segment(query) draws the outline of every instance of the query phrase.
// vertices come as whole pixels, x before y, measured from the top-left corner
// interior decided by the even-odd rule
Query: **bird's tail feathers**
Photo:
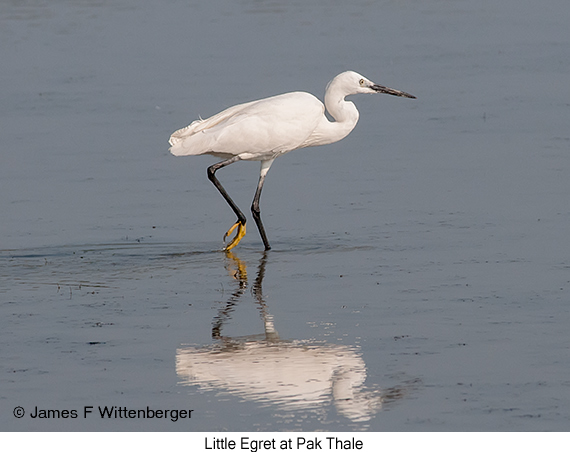
[[[169,145],[173,146],[182,141],[186,138],[198,132],[199,130],[198,126],[205,121],[201,118],[194,121],[189,125],[174,132],[171,136],[169,140]]]
[[[186,127],[178,130],[171,135],[169,142],[171,146],[170,151],[173,155],[197,155],[206,153],[210,150],[208,146],[210,143],[210,138],[206,138],[205,133],[219,124],[222,123],[238,113],[253,102],[236,105],[225,110],[213,116],[206,119],[199,118]],[[198,134],[203,131],[205,134]]]

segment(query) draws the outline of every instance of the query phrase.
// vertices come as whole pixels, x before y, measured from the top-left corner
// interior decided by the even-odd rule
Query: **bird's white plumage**
[[[209,118],[196,120],[186,127],[174,132],[170,138],[170,150],[173,155],[179,156],[209,154],[226,159],[239,155],[242,160],[269,160],[294,149],[331,143],[346,137],[358,122],[358,111],[352,102],[345,101],[345,97],[351,94],[377,92],[371,87],[375,85],[362,76],[352,71],[347,71],[334,78],[327,87],[325,102],[328,111],[335,118],[334,122],[329,121],[324,114],[326,108],[321,101],[311,94],[303,92],[292,92],[233,106]]]
[[[319,100],[310,94],[301,92],[295,92],[276,96],[231,107],[207,119],[195,121],[187,127],[177,131],[170,137],[171,153],[178,156],[208,154],[223,158],[229,158],[238,155],[245,160],[267,160],[294,149],[301,147],[315,129],[324,111],[324,106]]]
[[[208,176],[239,218],[226,235],[239,226],[237,235],[225,249],[229,250],[238,244],[245,233],[245,217],[215,177],[215,171],[239,160],[253,160],[261,161],[260,177],[252,208],[252,212],[266,248],[270,249],[260,217],[259,199],[266,174],[275,158],[285,153],[296,149],[333,143],[344,138],[352,131],[359,119],[358,110],[352,102],[344,100],[346,96],[361,93],[384,93],[402,97],[415,98],[410,94],[375,84],[356,72],[348,71],[338,75],[327,85],[324,104],[314,96],[305,92],[293,92],[233,106],[207,119],[199,119],[172,134],[169,141],[171,154],[178,156],[209,154],[224,160],[208,168]],[[325,114],[325,105],[328,112],[335,120],[330,122]]]

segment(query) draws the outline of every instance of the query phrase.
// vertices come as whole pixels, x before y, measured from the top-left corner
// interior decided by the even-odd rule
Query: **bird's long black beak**
[[[417,97],[415,96],[405,92],[393,89],[380,85],[375,84],[370,87],[374,90],[379,93],[383,93],[395,96],[402,97],[412,98],[414,99]]]

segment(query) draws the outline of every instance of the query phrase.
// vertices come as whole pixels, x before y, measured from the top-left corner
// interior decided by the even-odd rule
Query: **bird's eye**
[[[359,83],[360,83],[361,86],[364,86],[365,82],[365,81],[364,79],[360,79]]]

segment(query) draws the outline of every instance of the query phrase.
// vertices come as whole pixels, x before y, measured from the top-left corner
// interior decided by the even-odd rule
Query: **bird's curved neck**
[[[359,113],[355,105],[351,102],[345,100],[346,93],[340,87],[335,84],[333,80],[326,90],[325,97],[325,105],[328,112],[335,120],[334,122],[326,121],[329,123],[328,128],[328,134],[330,138],[330,143],[338,141],[344,138],[353,130],[357,123],[359,118]]]

